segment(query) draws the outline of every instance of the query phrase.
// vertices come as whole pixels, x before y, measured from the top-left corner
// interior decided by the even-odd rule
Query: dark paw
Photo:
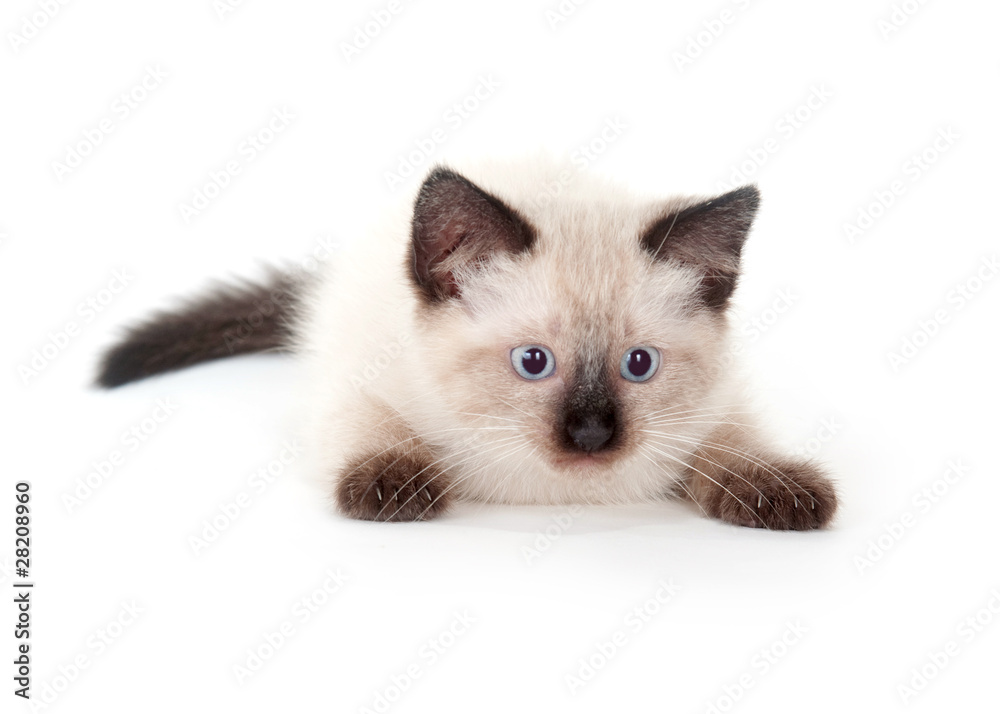
[[[388,453],[374,457],[360,459],[346,469],[336,488],[336,497],[339,508],[347,516],[358,519],[377,521],[407,521],[426,520],[442,513],[448,506],[448,487],[441,472],[426,466],[426,462],[406,454]]]
[[[740,469],[734,468],[734,474],[724,473],[724,479],[717,479],[724,488],[714,488],[703,506],[710,515],[736,525],[781,530],[809,530],[824,527],[832,519],[837,507],[837,497],[831,481],[816,467],[806,462],[776,461],[768,465],[752,464]]]

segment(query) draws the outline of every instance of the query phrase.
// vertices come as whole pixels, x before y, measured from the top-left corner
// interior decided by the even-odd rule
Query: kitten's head
[[[741,249],[760,201],[756,187],[747,186],[711,199],[642,200],[616,186],[573,175],[559,185],[559,196],[552,197],[553,174],[474,182],[450,169],[437,168],[419,190],[412,221],[410,274],[418,296],[422,360],[457,436],[473,425],[476,437],[464,442],[470,459],[489,461],[488,451],[532,475],[514,477],[506,500],[537,501],[546,490],[557,501],[562,490],[590,483],[597,499],[634,498],[647,485],[621,482],[622,475],[643,472],[636,465],[682,459],[713,419],[720,365],[726,334],[725,309],[737,282]],[[457,437],[443,440],[457,447]]]

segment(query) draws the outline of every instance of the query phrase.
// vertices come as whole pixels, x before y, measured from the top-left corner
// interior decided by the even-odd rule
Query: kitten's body
[[[687,494],[707,513],[741,525],[808,529],[826,524],[837,501],[828,480],[811,465],[781,459],[761,444],[735,375],[722,365],[728,338],[725,307],[737,276],[740,250],[757,205],[756,189],[742,189],[710,202],[687,198],[664,202],[641,198],[617,185],[583,175],[560,182],[564,166],[536,164],[431,172],[416,201],[341,256],[318,281],[296,294],[291,346],[311,364],[310,433],[341,510],[353,517],[380,520],[409,520],[436,515],[454,498],[511,503],[624,503]],[[555,371],[543,379],[523,379],[512,365],[512,350],[524,345],[542,345],[554,359]],[[648,381],[632,382],[618,362],[636,346],[658,351],[660,364]],[[129,378],[106,376],[129,365],[128,342],[110,355],[104,383],[119,383]],[[163,368],[133,369],[132,379]],[[156,321],[135,333],[155,335]],[[545,190],[551,185],[563,186],[557,199]],[[197,325],[197,308],[185,313]]]

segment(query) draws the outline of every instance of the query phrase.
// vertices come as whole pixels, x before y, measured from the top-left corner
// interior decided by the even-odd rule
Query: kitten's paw
[[[446,510],[449,501],[448,486],[441,472],[427,467],[425,462],[411,455],[391,452],[370,458],[360,459],[345,470],[336,486],[336,498],[338,506],[345,515],[357,519],[377,521],[412,521],[433,518]]]
[[[818,468],[807,462],[779,460],[766,465],[756,463],[732,470],[736,473],[725,473],[719,481],[724,488],[714,487],[702,504],[709,515],[736,525],[781,530],[808,530],[824,527],[832,519],[837,507],[836,493],[831,481]]]

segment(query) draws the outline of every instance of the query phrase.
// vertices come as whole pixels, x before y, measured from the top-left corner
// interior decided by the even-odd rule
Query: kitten
[[[355,519],[407,521],[437,517],[456,499],[521,504],[628,503],[676,496],[692,500],[705,514],[741,526],[802,530],[826,526],[838,504],[832,483],[814,464],[778,454],[760,438],[738,380],[724,362],[728,337],[727,308],[739,274],[741,250],[760,202],[756,186],[746,186],[713,198],[645,199],[617,185],[583,174],[566,183],[564,166],[544,165],[486,167],[461,173],[440,166],[430,172],[413,201],[380,232],[358,243],[317,280],[276,273],[268,283],[221,289],[136,327],[105,356],[98,382],[109,387],[210,359],[263,350],[291,350],[311,366],[311,443],[318,449],[339,510]],[[557,198],[546,192],[555,180],[563,187]]]

